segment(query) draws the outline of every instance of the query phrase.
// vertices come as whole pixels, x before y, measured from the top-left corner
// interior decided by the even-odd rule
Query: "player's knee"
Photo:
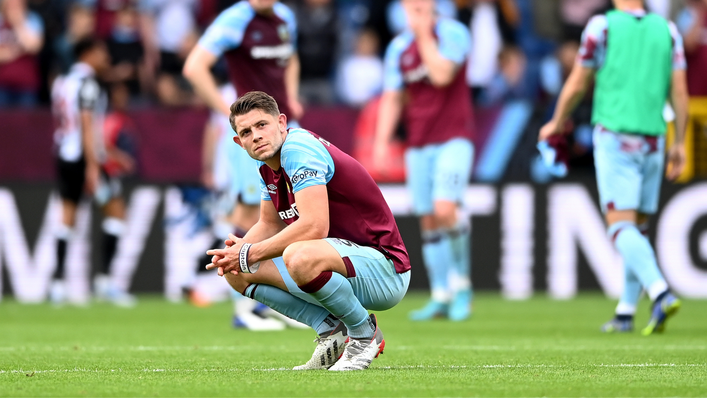
[[[315,268],[317,258],[316,253],[307,242],[295,242],[287,247],[283,253],[283,260],[293,280],[299,284],[309,282],[310,277],[314,274],[318,274]]]
[[[249,283],[242,278],[238,275],[234,275],[229,273],[224,276],[231,287],[238,292],[243,295]]]

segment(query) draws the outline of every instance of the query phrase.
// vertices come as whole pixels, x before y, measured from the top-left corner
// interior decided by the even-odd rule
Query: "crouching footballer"
[[[231,236],[225,248],[209,250],[207,254],[213,256],[208,269],[216,268],[235,290],[313,328],[319,336],[312,359],[294,370],[327,369],[332,371],[365,370],[384,349],[385,341],[375,315],[369,315],[367,310],[380,311],[392,308],[404,297],[410,282],[410,264],[408,255],[392,214],[378,187],[365,169],[355,160],[314,133],[301,129],[287,129],[287,117],[281,112],[272,96],[255,90],[240,97],[230,108],[230,123],[236,134],[233,140],[258,161],[262,194],[259,220],[242,239]]]

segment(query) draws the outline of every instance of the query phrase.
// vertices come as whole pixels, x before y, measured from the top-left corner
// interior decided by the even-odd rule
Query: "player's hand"
[[[98,187],[100,179],[100,166],[96,163],[88,163],[86,167],[85,174],[85,189],[91,196],[95,193]]]
[[[218,269],[218,275],[221,276],[230,273],[237,275],[240,269],[239,262],[239,256],[241,248],[245,242],[242,240],[230,234],[228,240],[226,240],[226,247],[223,249],[213,249],[206,252],[207,254],[212,256],[212,263],[206,266],[207,269]]]
[[[683,171],[686,161],[686,153],[684,144],[673,144],[668,152],[667,178],[670,180],[674,180],[678,178]]]
[[[291,116],[293,120],[300,121],[304,113],[304,108],[300,101],[297,99],[290,99],[288,102],[289,107],[291,112]]]
[[[555,120],[551,120],[543,126],[540,130],[539,134],[538,141],[542,141],[547,140],[551,136],[556,134],[560,134],[562,131],[559,124]]]

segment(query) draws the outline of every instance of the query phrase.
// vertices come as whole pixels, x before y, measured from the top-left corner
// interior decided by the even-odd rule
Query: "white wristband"
[[[239,264],[241,272],[246,273],[254,273],[259,269],[260,262],[256,262],[256,263],[249,266],[248,263],[248,254],[250,247],[253,245],[249,243],[244,243],[240,250],[239,255]]]

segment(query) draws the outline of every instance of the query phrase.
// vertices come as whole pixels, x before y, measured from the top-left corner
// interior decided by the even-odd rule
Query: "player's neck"
[[[262,16],[269,17],[275,15],[274,8],[266,8],[264,9],[254,9],[255,13]]]
[[[280,148],[271,158],[264,161],[265,164],[273,170],[277,172],[281,167],[281,155],[282,147],[280,147]],[[286,131],[283,133],[283,146],[285,141],[288,134],[288,130],[284,130]]]
[[[617,10],[630,12],[633,11],[644,11],[643,5],[641,1],[636,1],[630,0],[628,1],[616,1],[615,3],[615,7]]]

